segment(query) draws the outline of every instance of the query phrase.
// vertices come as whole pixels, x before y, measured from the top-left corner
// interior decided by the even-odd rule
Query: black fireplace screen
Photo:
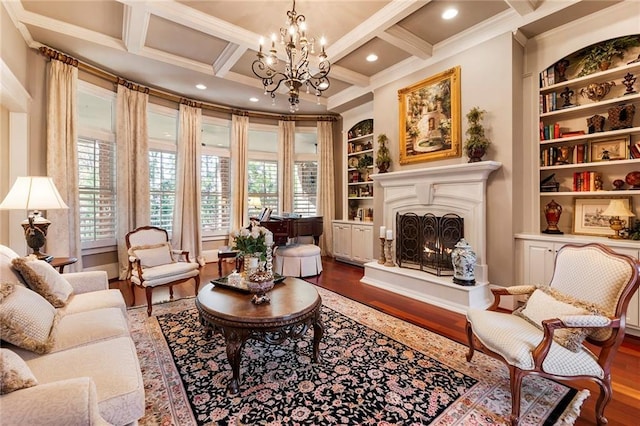
[[[420,216],[414,213],[402,214],[396,213],[396,262],[401,267],[417,269],[441,276],[452,276],[454,271],[451,259],[451,253],[456,244],[464,235],[464,225],[463,218],[455,214],[451,213],[438,217],[430,213]]]

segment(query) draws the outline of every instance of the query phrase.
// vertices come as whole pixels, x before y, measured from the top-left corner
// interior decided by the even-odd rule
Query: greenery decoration
[[[267,228],[260,226],[257,221],[252,220],[250,226],[239,230],[233,231],[232,235],[233,239],[233,244],[232,249],[240,252],[241,254],[246,255],[260,254],[261,261],[266,259],[266,252],[265,235],[271,232]]]
[[[633,47],[640,46],[640,36],[635,35],[633,36],[626,36],[612,39],[597,43],[587,47],[578,52],[579,62],[582,68],[577,77],[588,75],[601,70],[606,70],[609,66],[614,57],[623,58],[626,51]]]
[[[466,115],[469,125],[466,131],[468,138],[465,142],[464,147],[468,154],[472,151],[479,148],[486,150],[491,145],[491,141],[486,137],[484,128],[481,122],[486,111],[474,106]]]
[[[380,134],[377,139],[378,143],[378,149],[376,159],[376,165],[378,168],[380,173],[384,173],[388,171],[391,163],[391,159],[390,152],[387,146],[388,139],[386,134]]]

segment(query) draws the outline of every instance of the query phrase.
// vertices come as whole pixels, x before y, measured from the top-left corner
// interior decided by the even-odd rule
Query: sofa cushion
[[[84,377],[90,377],[95,383],[98,399],[100,414],[109,423],[118,425],[131,423],[136,421],[144,415],[145,410],[144,387],[135,345],[129,337],[119,337],[44,355],[27,361],[27,364],[38,379],[40,385],[73,378]]]
[[[59,315],[53,306],[37,293],[19,285],[0,283],[0,333],[2,339],[19,347],[41,354],[49,352],[55,343],[55,328]]]
[[[27,283],[30,288],[41,295],[55,307],[63,307],[66,303],[68,298],[73,292],[73,288],[60,273],[48,263],[33,256],[23,257],[19,257],[12,260],[12,264],[20,273]]]
[[[129,332],[127,320],[118,307],[113,308],[106,308],[64,315],[60,320],[56,328],[56,340],[51,352],[55,352],[72,348],[115,337],[129,336]]]
[[[130,254],[138,258],[142,267],[147,268],[171,263],[175,262],[172,256],[171,247],[169,243],[165,243],[163,244],[145,246],[137,246],[133,247],[129,250]]]
[[[78,294],[74,293],[68,300],[66,306],[60,310],[66,315],[89,311],[104,308],[119,308],[125,317],[127,316],[126,304],[120,290],[114,289],[107,290],[101,290]]]
[[[15,258],[21,257],[17,253],[10,248],[4,245],[0,245],[0,282],[11,283],[20,285],[25,286],[26,284],[23,280],[21,276],[12,266],[11,261]]]
[[[6,394],[21,389],[37,385],[38,383],[35,377],[23,359],[19,357],[16,353],[8,349],[0,348],[0,394]]]
[[[542,289],[536,289],[529,298],[524,307],[518,309],[513,313],[527,320],[537,327],[542,329],[542,320],[557,318],[561,319],[565,316],[584,315],[598,314],[595,308],[590,309],[586,306],[582,305],[571,299],[567,298],[556,292],[550,294]],[[567,328],[565,329],[558,329],[554,331],[553,337],[555,341],[570,350],[576,352],[580,350],[583,341],[591,330],[583,328]]]

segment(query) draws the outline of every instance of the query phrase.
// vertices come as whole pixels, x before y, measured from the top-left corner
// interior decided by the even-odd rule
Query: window
[[[148,112],[149,159],[150,198],[150,222],[152,226],[156,226],[165,229],[171,235],[175,199],[176,177],[176,155],[178,120],[178,111],[149,103]]]
[[[317,168],[318,164],[317,159],[317,132],[315,128],[300,128],[296,130],[295,139],[294,183],[294,195],[293,206],[294,212],[304,216],[313,216],[317,215]]]
[[[209,117],[203,117],[202,136],[201,173],[201,212],[202,236],[223,235],[227,236],[230,230],[231,212],[232,205],[231,198],[230,171],[230,130],[228,121],[217,120]]]
[[[248,198],[258,198],[260,201],[260,206],[249,206],[248,213],[250,217],[255,217],[259,215],[262,209],[266,207],[271,209],[273,214],[278,214],[280,207],[278,169],[278,160],[277,156],[278,148],[278,126],[258,125],[253,124],[249,130],[248,135],[248,139],[249,159],[247,168],[248,170]]]
[[[77,142],[80,228],[81,248],[86,249],[108,247],[116,244],[116,175],[115,166],[116,160],[115,123],[115,93],[81,81],[78,86],[78,138]]]

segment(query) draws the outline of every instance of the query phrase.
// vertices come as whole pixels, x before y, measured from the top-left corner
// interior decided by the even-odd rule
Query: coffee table
[[[206,328],[208,337],[219,331],[225,339],[227,357],[232,369],[232,378],[227,387],[231,394],[239,393],[241,352],[246,341],[250,339],[259,340],[269,344],[280,344],[290,339],[302,338],[311,326],[314,330],[312,360],[317,363],[319,359],[319,345],[324,333],[320,310],[322,303],[321,298],[313,285],[297,278],[290,277],[275,286],[269,293],[272,302],[266,304],[256,305],[251,302],[251,295],[237,290],[208,284],[200,290],[196,299],[196,303],[202,325]]]

